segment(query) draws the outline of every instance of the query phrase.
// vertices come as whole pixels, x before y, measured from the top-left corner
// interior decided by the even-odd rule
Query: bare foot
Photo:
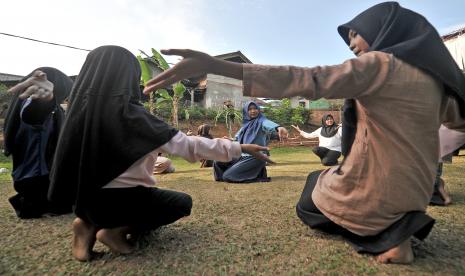
[[[386,263],[384,264],[390,263],[409,264],[413,262],[414,258],[413,251],[412,252],[411,242],[410,238],[408,239],[397,246],[392,248],[385,252],[377,256],[376,255],[376,260],[381,263]]]
[[[130,254],[133,250],[132,246],[129,243],[126,236],[129,230],[129,227],[117,227],[119,228],[102,229],[97,232],[97,240],[109,247],[112,252],[120,254]]]
[[[76,218],[72,224],[73,230],[72,253],[75,258],[80,261],[89,261],[92,257],[92,250],[96,240],[96,236],[97,230],[94,226],[86,222],[79,218]]]
[[[444,204],[445,206],[449,205],[452,201],[450,196],[449,196],[445,190],[445,184],[444,180],[440,178],[439,181],[439,185],[438,190],[441,196],[444,200]]]

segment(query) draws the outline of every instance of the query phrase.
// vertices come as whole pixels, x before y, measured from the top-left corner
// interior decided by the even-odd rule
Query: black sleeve
[[[51,101],[32,100],[31,102],[26,101],[22,109],[21,118],[25,123],[32,125],[42,124],[46,120],[50,113],[52,113],[56,106],[55,100],[52,99]]]

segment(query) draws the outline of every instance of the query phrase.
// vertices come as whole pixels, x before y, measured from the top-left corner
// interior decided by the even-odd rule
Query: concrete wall
[[[202,103],[203,107],[209,108],[216,107],[222,107],[224,102],[228,100],[232,101],[236,109],[241,109],[243,104],[252,99],[249,97],[244,97],[242,94],[242,81],[217,75],[209,74],[207,77],[207,85],[206,94]]]
[[[465,70],[465,34],[463,34],[455,38],[445,41],[445,44],[451,54],[459,67],[461,70]]]

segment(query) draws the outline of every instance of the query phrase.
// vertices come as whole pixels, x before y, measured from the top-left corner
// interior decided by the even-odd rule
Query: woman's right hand
[[[194,77],[199,77],[211,72],[214,68],[215,58],[205,53],[188,49],[170,49],[168,50],[161,50],[161,53],[165,55],[177,55],[183,57],[182,60],[171,68],[167,70],[148,81],[144,90],[144,94],[148,94],[152,91],[156,91],[157,89],[164,88],[181,80]]]
[[[301,128],[300,130],[299,126],[291,125],[293,128],[299,132],[301,132]]]
[[[254,144],[241,144],[241,148],[243,153],[246,153],[251,155],[260,160],[263,160],[271,164],[275,164],[275,162],[270,159],[269,158],[267,155],[262,153],[261,151],[267,151],[270,149],[267,147],[265,147]]]

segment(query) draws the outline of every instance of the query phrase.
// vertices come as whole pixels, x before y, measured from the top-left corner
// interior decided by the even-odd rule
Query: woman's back
[[[323,172],[312,197],[319,209],[333,221],[339,222],[351,231],[364,235],[374,235],[397,220],[406,212],[414,210],[425,210],[432,192],[432,185],[438,158],[438,130],[442,111],[441,107],[445,97],[442,86],[428,74],[388,54],[379,52],[373,54],[384,55],[390,59],[389,72],[384,79],[377,80],[385,83],[379,89],[370,94],[356,98],[357,118],[357,133],[350,153],[341,167],[341,174],[336,174],[337,167]],[[336,209],[332,208],[336,202],[341,203],[346,208]]]

